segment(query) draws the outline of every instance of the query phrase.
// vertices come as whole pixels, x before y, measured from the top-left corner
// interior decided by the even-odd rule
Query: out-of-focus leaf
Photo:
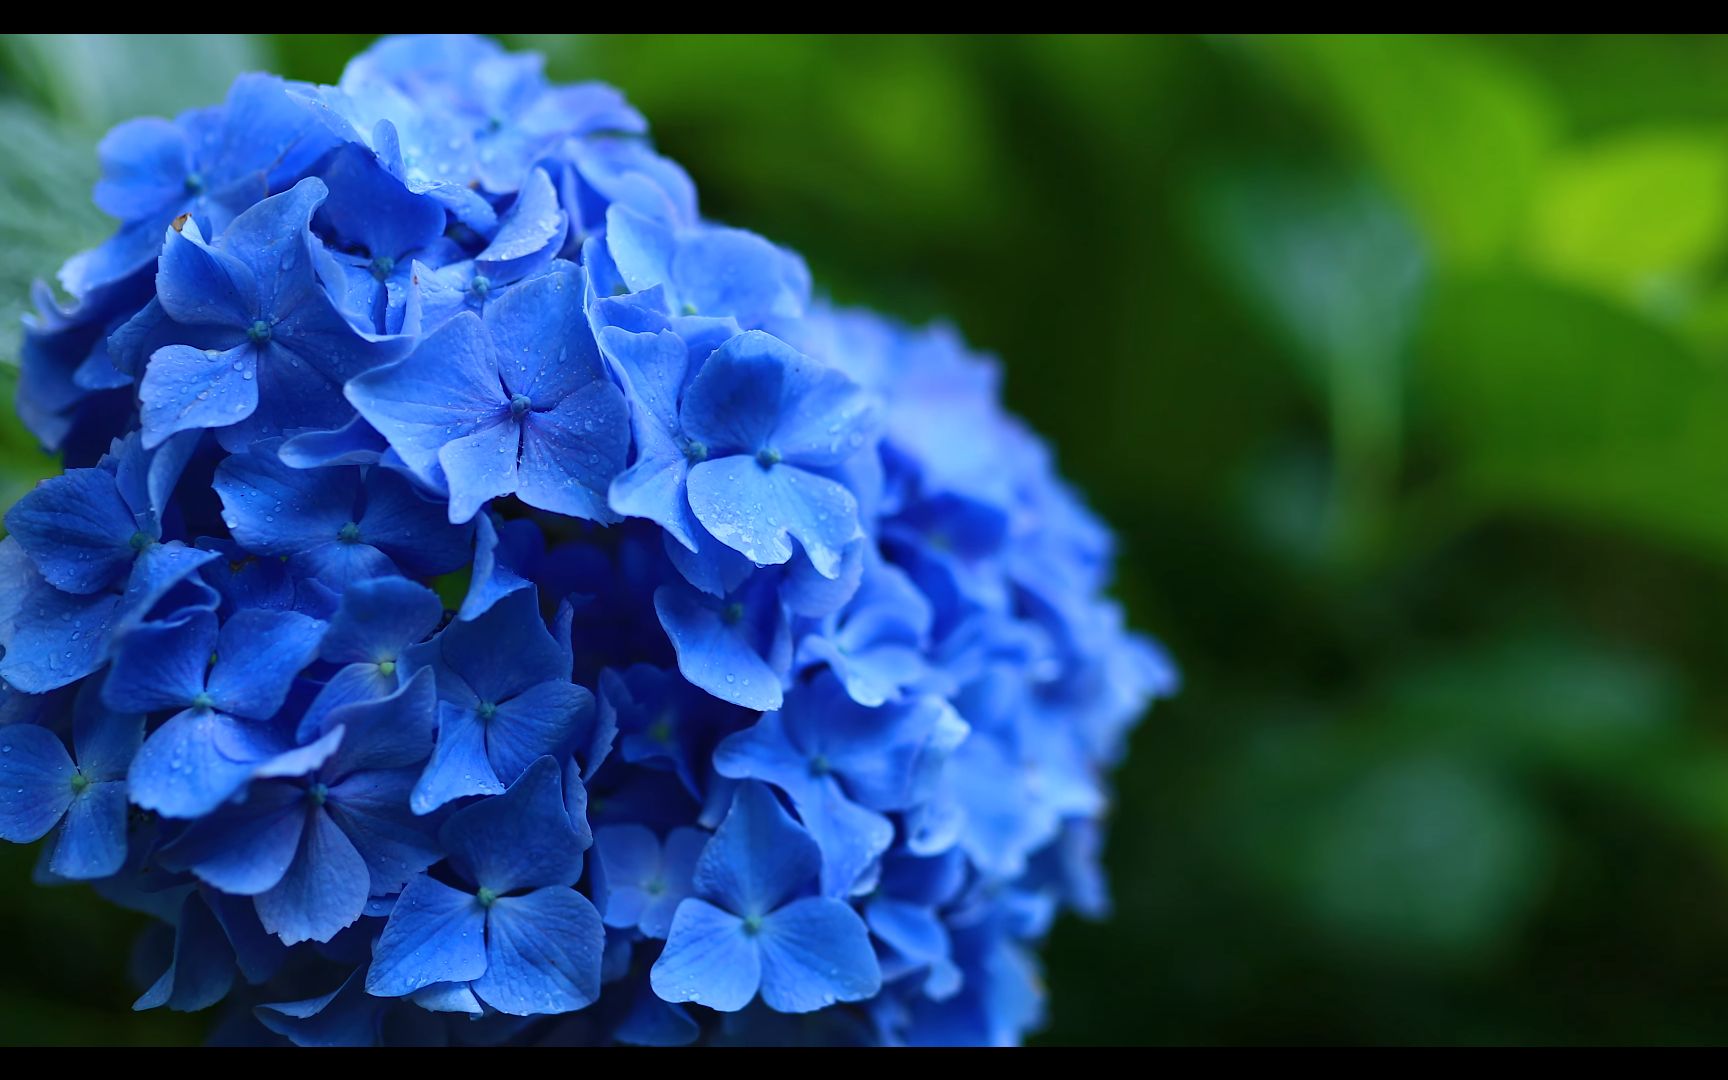
[[[1399,466],[1402,394],[1408,348],[1424,277],[1425,259],[1417,236],[1399,209],[1374,184],[1361,177],[1265,164],[1211,169],[1202,173],[1195,189],[1198,221],[1208,248],[1256,311],[1289,342],[1331,417],[1336,471],[1334,498],[1338,549],[1351,553],[1367,540]]]
[[[1533,263],[1557,276],[1629,296],[1649,296],[1652,290],[1701,267],[1720,251],[1728,234],[1728,138],[1722,131],[1637,131],[1554,156],[1544,174],[1529,218],[1528,247]]]
[[[1535,181],[1554,137],[1555,119],[1539,87],[1523,72],[1477,41],[1435,36],[1323,35],[1256,40],[1257,51],[1298,91],[1314,96],[1343,132],[1353,140],[1415,212],[1441,260],[1462,265],[1481,265],[1502,256],[1528,210]]]
[[[140,115],[172,116],[185,109],[216,104],[223,99],[235,74],[270,67],[269,45],[254,35],[208,34],[9,34],[0,39],[0,53],[8,69],[45,104],[58,119],[95,134],[123,120]]]
[[[1316,816],[1301,877],[1307,902],[1328,932],[1370,949],[1456,960],[1453,950],[1487,951],[1512,929],[1536,898],[1550,842],[1544,826],[1512,785],[1499,775],[1451,758],[1392,759],[1347,782]]]
[[[1578,517],[1629,525],[1728,556],[1728,517],[1720,501],[1728,488],[1728,372],[1704,365],[1675,334],[1646,318],[1585,292],[1509,272],[1445,282],[1435,291],[1420,348],[1418,396],[1449,449],[1450,480],[1473,497],[1518,510],[1559,510]]]
[[[89,142],[71,137],[26,105],[0,101],[0,228],[0,361],[15,362],[21,315],[27,306],[30,283],[39,278],[49,280],[66,257],[101,240],[114,225],[90,202],[90,190],[97,174],[95,155]],[[7,394],[6,417],[11,420],[10,398]]]
[[[1673,671],[1649,658],[1556,635],[1506,633],[1460,650],[1427,655],[1391,680],[1376,698],[1376,711],[1431,745],[1508,764],[1548,770],[1563,768],[1589,773],[1621,767],[1627,758],[1670,745],[1681,724],[1685,699]]]

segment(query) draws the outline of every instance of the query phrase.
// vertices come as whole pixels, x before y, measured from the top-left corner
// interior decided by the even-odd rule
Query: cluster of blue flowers
[[[651,149],[642,119],[610,87],[550,85],[538,60],[471,37],[389,38],[354,60],[334,88],[245,75],[221,106],[120,125],[102,143],[97,203],[122,223],[113,238],[63,267],[64,306],[43,286],[25,341],[17,404],[32,430],[68,467],[12,507],[0,553],[0,838],[45,842],[38,879],[82,882],[162,923],[140,952],[152,980],[137,1008],[230,1006],[217,1039],[300,1043],[1013,1043],[1041,1021],[1035,947],[1063,906],[1096,913],[1106,903],[1096,860],[1110,768],[1148,701],[1173,689],[1173,669],[1105,597],[1111,540],[1058,478],[1041,443],[999,406],[996,369],[942,330],[913,330],[815,301],[800,258],[756,235],[703,220],[687,175]]]

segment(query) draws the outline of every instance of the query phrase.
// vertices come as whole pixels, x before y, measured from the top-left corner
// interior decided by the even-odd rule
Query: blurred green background
[[[1728,39],[1717,37],[955,38],[511,38],[548,54],[554,76],[612,80],[650,117],[660,146],[698,179],[706,213],[798,247],[835,297],[919,319],[945,314],[1006,364],[1008,400],[1057,446],[1063,467],[1120,533],[1120,595],[1137,625],[1165,640],[1185,671],[1185,693],[1157,709],[1135,737],[1108,848],[1118,912],[1109,923],[1062,922],[1048,951],[1052,1043],[1724,1043],[1728,1034]],[[233,72],[254,67],[329,82],[366,37],[8,38],[0,40],[0,355],[12,356],[24,287],[108,227],[88,204],[95,138],[118,119],[218,100]],[[30,851],[0,852],[0,1043],[195,1040],[203,1018],[129,1013],[124,956],[136,922],[77,889],[48,894],[28,884]],[[54,469],[9,418],[0,433],[0,501]]]

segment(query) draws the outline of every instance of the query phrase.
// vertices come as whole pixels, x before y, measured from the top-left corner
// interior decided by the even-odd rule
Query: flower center
[[[520,418],[532,408],[532,400],[524,394],[514,394],[510,402],[510,409],[513,418]]]
[[[471,279],[470,290],[477,298],[483,298],[488,295],[492,287],[490,279],[484,275],[477,274]]]
[[[684,443],[683,452],[688,461],[693,464],[703,462],[708,456],[708,449],[704,443],[696,440],[689,440]]]
[[[269,323],[262,319],[258,319],[248,328],[247,333],[249,340],[255,344],[262,344],[269,341],[272,335],[272,328]]]
[[[385,676],[390,676],[395,674],[396,670],[396,662],[393,660],[383,660],[378,663],[378,669],[380,673]]]
[[[350,521],[342,526],[337,535],[338,541],[351,544],[359,542],[361,538],[360,528],[357,523]]]
[[[375,280],[382,282],[386,280],[394,270],[396,266],[396,260],[389,256],[378,256],[371,262],[370,271]]]
[[[819,777],[828,775],[832,770],[831,764],[824,755],[818,754],[810,759],[809,767],[811,775]]]
[[[184,181],[184,189],[191,194],[201,194],[205,189],[205,181],[201,174],[195,171],[187,174]]]
[[[83,793],[90,785],[90,780],[81,773],[75,772],[71,778],[70,785],[72,791],[75,796]]]
[[[495,891],[485,887],[481,887],[476,891],[475,898],[478,904],[484,909],[488,909],[496,903],[498,896]]]
[[[328,798],[328,787],[321,783],[313,783],[307,790],[307,799],[315,806],[323,806]]]
[[[728,625],[735,625],[743,620],[745,612],[744,605],[739,602],[733,602],[725,607],[721,613],[722,620]]]
[[[498,707],[495,703],[489,702],[482,702],[477,709],[477,714],[480,720],[484,722],[490,721],[495,716]]]
[[[760,915],[748,915],[742,921],[742,925],[744,932],[748,935],[753,936],[759,933],[762,928],[763,920]]]
[[[192,699],[190,704],[191,708],[202,711],[211,710],[214,706],[214,702],[210,695],[206,692],[201,692]]]
[[[131,537],[129,541],[130,546],[134,552],[142,552],[151,546],[155,539],[143,531],[137,531]]]
[[[781,453],[772,448],[765,448],[758,451],[755,459],[762,468],[767,469],[781,462],[782,458]]]

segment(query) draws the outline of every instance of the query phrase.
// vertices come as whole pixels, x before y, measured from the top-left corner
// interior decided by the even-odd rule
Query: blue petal
[[[282,783],[256,783],[245,802],[196,822],[160,852],[164,864],[172,869],[191,869],[199,878],[227,893],[251,896],[265,892],[278,883],[294,861],[308,817],[306,793],[299,787]]]
[[[657,589],[653,597],[658,617],[676,651],[680,672],[691,683],[720,698],[749,709],[768,710],[780,708],[782,697],[779,676],[745,638],[738,625],[727,623],[713,606],[685,584],[668,584]]]
[[[531,521],[517,519],[495,524],[492,514],[486,512],[475,517],[475,546],[471,582],[458,614],[462,621],[471,621],[481,616],[503,597],[520,590],[533,587],[528,575],[531,567],[544,553],[544,539],[538,526]]]
[[[80,771],[92,780],[100,782],[124,779],[128,767],[143,739],[145,722],[142,714],[114,712],[104,705],[95,686],[87,684],[81,689],[74,705],[74,744]]]
[[[169,229],[159,260],[156,295],[166,313],[179,324],[247,328],[259,315],[258,284],[251,269],[233,255],[205,244],[194,223],[187,221],[185,231]]]
[[[208,691],[218,708],[248,718],[265,719],[274,715],[284,701],[295,676],[316,658],[325,623],[297,612],[254,609],[238,612],[223,625],[217,648],[218,659],[209,676]]]
[[[593,695],[584,688],[567,682],[555,681],[540,684],[497,706],[486,730],[487,753],[500,780],[512,782],[537,759],[545,755],[569,755],[575,737],[594,713]]]
[[[74,797],[71,782],[76,770],[60,738],[45,728],[29,724],[16,724],[0,729],[0,839],[18,843],[34,841],[45,835],[65,814]]]
[[[606,926],[628,929],[636,926],[651,896],[647,886],[658,878],[661,860],[660,842],[650,829],[636,824],[621,824],[595,829],[595,847],[609,890],[603,917]]]
[[[147,738],[127,772],[132,801],[142,807],[175,818],[201,817],[218,807],[246,782],[257,765],[269,756],[261,746],[255,754],[243,752],[250,736],[238,720],[209,710],[188,710],[174,716]]]
[[[790,817],[765,785],[748,781],[738,786],[729,812],[697,861],[693,878],[696,893],[741,916],[760,918],[781,905],[787,898],[816,882],[822,859],[814,839]]]
[[[156,538],[140,532],[131,510],[121,497],[113,476],[104,469],[76,469],[44,481],[22,498],[4,515],[7,530],[31,557],[44,579],[56,588],[85,595],[108,587],[127,573],[137,553],[132,537],[139,533],[146,542]]]
[[[558,207],[556,193],[544,169],[536,168],[530,172],[510,210],[506,213],[489,245],[477,258],[483,273],[499,280],[516,280],[537,269],[556,255],[563,242],[568,225],[568,218]]]
[[[490,338],[478,315],[463,312],[425,340],[405,361],[357,376],[344,390],[351,403],[377,429],[423,482],[434,483],[439,450],[448,442],[499,422],[508,412],[509,401],[500,388]]]
[[[340,726],[344,731],[340,746],[324,765],[324,776],[331,782],[365,770],[406,768],[426,760],[432,749],[436,727],[435,677],[429,669],[420,669],[395,692],[378,700],[352,703],[334,708],[324,720],[325,731]]]
[[[374,465],[388,446],[387,441],[361,417],[357,416],[342,427],[331,431],[305,432],[284,441],[278,450],[281,461],[295,468],[306,469],[342,465]]]
[[[599,997],[604,933],[599,916],[587,898],[568,888],[544,888],[524,896],[498,898],[487,914],[486,973],[472,984],[475,994],[495,1009],[513,1016],[568,1012],[586,1007]]]
[[[208,612],[197,612],[170,622],[140,624],[125,634],[119,644],[113,664],[101,690],[104,704],[117,711],[140,714],[187,707],[205,689],[205,674],[218,639],[215,616]]]
[[[67,809],[64,824],[56,840],[50,868],[56,875],[75,880],[102,878],[118,873],[126,861],[128,804],[126,784],[121,781],[94,782],[73,799]],[[0,767],[0,785],[5,782]]]
[[[358,523],[361,540],[383,551],[407,572],[419,577],[434,577],[458,568],[468,563],[471,543],[470,529],[449,524],[442,500],[432,500],[417,492],[405,477],[393,470],[373,468],[366,481],[366,508]]]
[[[383,578],[352,584],[344,593],[339,607],[323,637],[320,653],[322,659],[338,663],[376,663],[397,660],[405,648],[423,640],[435,630],[442,618],[443,608],[436,594],[422,585],[402,578]]]
[[[538,598],[533,589],[514,592],[496,603],[478,620],[452,623],[431,643],[408,650],[411,667],[437,662],[442,700],[472,704],[488,701],[497,704],[549,680],[568,680],[570,673],[566,658],[540,617]],[[461,688],[446,686],[447,675],[454,676],[473,696],[462,695]]]
[[[558,763],[548,756],[535,762],[505,794],[481,801],[453,813],[438,833],[453,868],[469,880],[500,895],[522,889],[573,885],[581,874],[583,845],[565,809]]]
[[[687,484],[690,505],[698,520],[714,537],[760,565],[786,563],[794,554],[787,536],[797,539],[820,575],[837,578],[846,545],[860,534],[856,501],[850,491],[836,481],[784,463],[764,467],[754,459],[738,456],[701,462],[691,469]]]
[[[485,948],[485,912],[473,896],[421,874],[404,889],[378,939],[366,980],[366,990],[377,997],[400,997],[436,983],[469,982],[484,974],[487,963]]]
[[[510,494],[516,491],[519,480],[519,463],[521,444],[521,425],[501,413],[496,422],[455,438],[439,450],[438,457],[450,494],[448,511],[450,523],[457,524],[466,523],[492,498]]]
[[[354,845],[368,868],[372,896],[388,895],[398,892],[413,876],[439,860],[443,853],[434,840],[427,820],[413,815],[407,804],[416,775],[414,770],[395,769],[358,773],[331,786],[325,808]]]
[[[695,1002],[721,1012],[735,1012],[751,1002],[762,980],[762,958],[757,939],[746,934],[742,919],[700,899],[687,899],[677,908],[666,945],[650,972],[653,991],[667,1002]]]
[[[110,130],[97,147],[103,167],[103,178],[95,185],[94,202],[106,213],[125,222],[147,217],[155,219],[187,198],[186,181],[190,168],[188,139],[182,130],[168,121],[153,116],[127,121]]]
[[[180,909],[172,956],[167,970],[132,1006],[135,1011],[165,1006],[176,1011],[199,1011],[225,998],[232,984],[235,968],[233,954],[221,927],[202,898],[194,891],[187,896]]]
[[[438,737],[429,762],[412,792],[410,803],[415,814],[426,814],[454,799],[469,795],[502,793],[506,787],[496,776],[486,752],[484,725],[472,708],[440,702],[438,708]]]
[[[614,476],[623,468],[629,444],[628,412],[621,392],[608,381],[595,381],[563,398],[549,411],[531,411],[523,418],[520,465],[516,493],[528,505],[561,514],[605,523],[617,520],[607,504],[607,492]]]
[[[212,485],[224,504],[224,522],[240,545],[253,554],[291,556],[336,542],[344,526],[352,522],[360,490],[360,471],[353,467],[305,470],[290,467],[278,459],[274,442],[255,446],[250,453],[229,456],[218,468]]]
[[[340,1047],[371,1046],[378,1042],[380,1011],[388,1005],[366,995],[361,969],[347,977],[337,990],[323,996],[297,1001],[264,1004],[254,1007],[253,1014],[261,1025],[303,1047]]]
[[[9,573],[7,586],[15,591],[7,601],[18,603],[17,614],[8,621],[11,635],[5,643],[5,656],[0,661],[0,677],[11,687],[24,693],[43,693],[63,687],[95,671],[107,661],[110,633],[124,600],[107,592],[84,597],[59,591],[40,579],[31,565],[22,582]],[[15,544],[7,544],[8,549],[23,554]]]
[[[765,918],[759,937],[762,971],[762,1000],[776,1011],[794,1013],[810,1012],[838,1002],[863,1000],[875,996],[881,985],[880,969],[863,920],[846,904],[829,898],[809,898],[792,902]]]
[[[322,174],[331,192],[318,214],[339,238],[364,248],[368,257],[388,257],[399,262],[411,253],[432,244],[442,236],[445,223],[444,210],[430,198],[410,192],[401,181],[382,168],[372,154],[352,144],[337,152]]]
[[[286,873],[274,887],[256,897],[257,910],[264,927],[290,946],[306,940],[325,942],[361,917],[370,889],[370,877],[365,861],[323,807],[314,807],[307,816],[297,853]]]
[[[177,432],[234,425],[253,416],[259,406],[258,347],[247,341],[224,351],[200,349],[185,345],[168,345],[153,352],[139,389],[140,411],[144,445],[153,448]]]
[[[529,397],[536,409],[549,409],[584,387],[606,378],[604,366],[587,321],[580,277],[569,264],[560,263],[550,272],[516,285],[486,308],[485,319],[496,353],[498,374],[511,393]]]

